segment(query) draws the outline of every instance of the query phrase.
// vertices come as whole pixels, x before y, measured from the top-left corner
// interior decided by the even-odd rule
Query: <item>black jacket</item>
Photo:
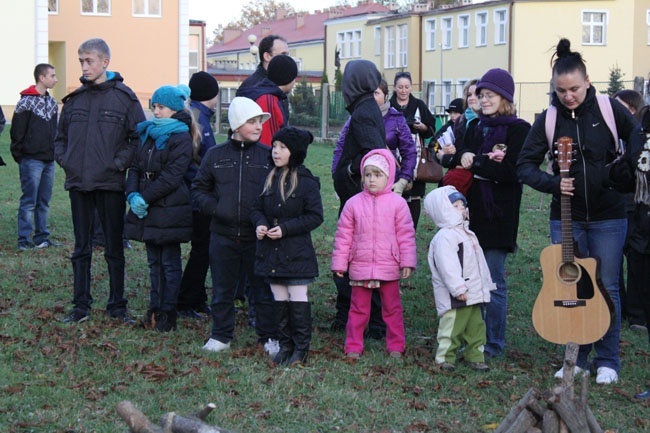
[[[57,102],[46,92],[44,96],[39,93],[33,85],[21,92],[21,97],[15,108],[10,130],[11,140],[10,150],[15,161],[19,163],[24,157],[41,161],[49,162],[54,160],[54,141],[56,136],[58,109]]]
[[[467,152],[475,153],[474,162],[470,169],[475,177],[467,195],[468,204],[470,215],[470,229],[475,232],[483,249],[505,249],[511,252],[516,250],[522,187],[518,180],[516,172],[516,163],[522,146],[530,129],[530,125],[526,122],[508,126],[505,142],[507,149],[505,158],[500,162],[496,162],[481,154],[482,137],[480,121],[474,120],[468,126],[463,143],[456,142],[457,151],[450,166],[459,166],[463,154]],[[487,197],[491,193],[496,209],[490,212],[486,209]]]
[[[125,175],[132,162],[135,151],[140,146],[140,140],[136,131],[137,124],[145,119],[144,113],[136,95],[125,85],[119,73],[110,72],[107,81],[97,85],[82,81],[82,86],[62,99],[64,104],[61,114],[55,145],[55,159],[66,173],[65,190],[91,191],[96,190],[124,191]]]
[[[245,142],[237,141],[232,139],[209,149],[202,161],[198,172],[192,184],[191,193],[192,200],[202,213],[212,216],[210,230],[215,233],[248,241],[255,240],[255,230],[250,218],[250,211],[255,200],[261,194],[264,182],[270,169],[271,155],[269,148],[257,142]]]
[[[273,240],[267,237],[257,241],[255,265],[255,273],[264,277],[291,278],[309,278],[318,276],[318,264],[310,233],[323,222],[323,210],[321,198],[319,181],[308,169],[301,165],[298,169],[298,181],[296,190],[283,202],[277,186],[279,181],[280,173],[275,174],[273,191],[268,191],[257,199],[251,213],[251,217],[254,227],[264,225],[270,228],[277,226],[281,228],[283,236],[279,239]]]
[[[574,178],[574,189],[571,199],[572,221],[597,221],[626,218],[624,196],[614,189],[610,179],[609,166],[616,158],[614,139],[603,118],[596,100],[596,90],[591,86],[583,103],[574,110],[569,110],[558,100],[557,95],[553,92],[552,103],[557,109],[557,117],[553,143],[558,137],[567,136],[573,139],[574,158],[569,169],[569,176]],[[517,164],[517,172],[521,181],[537,190],[553,194],[550,216],[551,220],[560,220],[560,177],[557,162],[553,160],[553,174],[549,174],[539,168],[549,150],[545,129],[546,111],[537,117],[521,151]],[[627,109],[612,98],[611,102],[619,137],[628,144],[634,139],[633,132],[637,123]]]
[[[192,160],[193,148],[189,132],[171,134],[163,150],[156,149],[154,140],[150,138],[141,146],[137,150],[133,165],[129,169],[126,185],[126,196],[133,192],[139,192],[148,205],[148,215],[140,220],[130,209],[126,215],[125,236],[129,239],[160,245],[190,241],[192,233],[192,208],[189,189],[183,178]],[[184,112],[179,112],[174,117],[191,124],[190,115]]]

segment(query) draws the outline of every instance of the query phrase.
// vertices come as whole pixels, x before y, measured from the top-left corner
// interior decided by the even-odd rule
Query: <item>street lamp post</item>
[[[259,52],[259,47],[254,44],[257,40],[257,36],[251,33],[248,37],[248,41],[250,45],[249,51],[252,56],[253,56],[254,64],[257,62],[257,56]]]

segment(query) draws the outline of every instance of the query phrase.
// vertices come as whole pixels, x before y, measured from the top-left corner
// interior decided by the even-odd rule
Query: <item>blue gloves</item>
[[[132,212],[140,219],[142,219],[147,216],[148,212],[147,211],[148,205],[143,198],[139,192],[133,192],[128,195],[127,200],[130,206]]]

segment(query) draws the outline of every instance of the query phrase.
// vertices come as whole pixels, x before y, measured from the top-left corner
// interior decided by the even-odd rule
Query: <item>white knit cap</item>
[[[266,122],[270,117],[270,114],[262,111],[261,107],[254,101],[246,97],[235,97],[230,104],[228,112],[228,117],[230,129],[234,132],[235,131],[249,120],[262,115],[262,123]]]

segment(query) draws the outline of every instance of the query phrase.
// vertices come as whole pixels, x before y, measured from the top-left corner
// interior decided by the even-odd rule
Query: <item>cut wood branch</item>
[[[154,424],[139,410],[130,401],[122,401],[116,407],[116,411],[129,427],[132,433],[234,433],[229,430],[207,424],[204,421],[208,414],[212,412],[216,407],[214,404],[210,403],[194,415],[182,416],[172,412],[166,413],[162,417],[160,426]]]

